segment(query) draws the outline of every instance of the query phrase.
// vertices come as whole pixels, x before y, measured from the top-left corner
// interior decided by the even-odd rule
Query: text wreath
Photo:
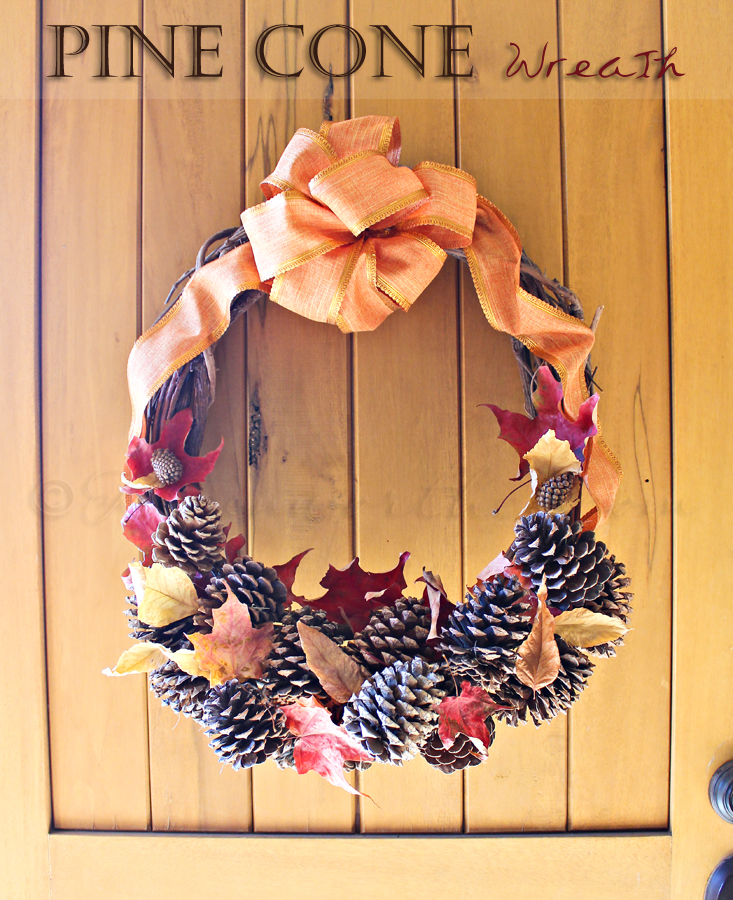
[[[134,345],[128,369],[133,419],[122,489],[134,498],[123,519],[123,533],[143,554],[124,574],[133,644],[107,674],[150,673],[150,687],[163,703],[203,725],[220,760],[241,769],[271,759],[302,774],[312,769],[336,785],[357,794],[344,773],[376,763],[400,764],[419,755],[446,774],[483,762],[495,735],[494,720],[539,725],[570,708],[593,671],[593,657],[614,655],[627,630],[631,596],[624,567],[593,534],[611,511],[621,472],[601,438],[588,354],[595,338],[573,293],[547,278],[523,255],[517,234],[501,212],[478,194],[471,175],[449,166],[425,162],[411,169],[399,166],[400,134],[397,119],[367,117],[298,131],[263,187],[266,202],[242,213],[243,227],[222,232],[204,244],[194,268],[175,284],[160,320]],[[349,331],[374,329],[393,309],[407,310],[439,270],[449,253],[467,262],[485,315],[493,326],[511,334],[525,393],[527,416],[488,405],[520,459],[516,481],[529,476],[532,494],[503,550],[481,571],[462,604],[450,602],[437,575],[424,569],[419,596],[409,596],[403,572],[406,552],[390,573],[365,573],[356,558],[346,569],[329,568],[321,583],[327,593],[313,600],[294,595],[293,584],[302,553],[280,566],[256,562],[245,553],[245,537],[228,535],[218,504],[200,489],[222,449],[198,456],[213,388],[212,347],[235,317],[265,295],[297,312]],[[580,498],[584,487],[596,505],[581,519]]]

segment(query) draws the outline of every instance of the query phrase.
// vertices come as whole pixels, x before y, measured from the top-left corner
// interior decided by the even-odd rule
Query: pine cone
[[[544,510],[552,510],[561,506],[565,501],[571,492],[576,476],[574,473],[568,472],[551,478],[544,482],[539,488],[536,495],[536,501],[538,506]]]
[[[578,522],[571,524],[569,516],[540,512],[522,517],[515,527],[515,539],[511,548],[514,553],[514,561],[521,566],[523,575],[531,580],[536,592],[545,576],[546,580],[548,606],[564,610],[587,605],[600,597],[604,585],[613,572],[613,566],[608,557],[605,544],[596,541],[593,531],[582,531],[582,524]]]
[[[288,737],[289,733],[284,717],[278,709],[267,705],[260,691],[251,684],[230,681],[210,689],[204,708],[204,720],[207,736],[212,738],[210,745],[222,762],[230,764],[236,769],[247,768],[263,762],[269,756],[276,752]]]
[[[506,679],[491,695],[495,703],[509,709],[497,710],[496,717],[515,727],[519,722],[526,723],[530,717],[536,726],[566,711],[585,687],[586,683],[592,672],[594,665],[580,649],[571,646],[556,635],[561,663],[559,672],[554,682],[536,692],[519,681],[515,673]]]
[[[317,677],[308,666],[297,628],[298,621],[319,630],[338,644],[342,644],[352,634],[348,626],[330,622],[323,611],[315,611],[307,607],[289,612],[285,615],[280,626],[276,625],[273,645],[262,680],[264,689],[270,701],[278,705],[284,705],[295,702],[300,696],[314,696],[324,704],[330,699]]]
[[[183,464],[173,452],[167,448],[161,448],[152,452],[151,459],[151,465],[155,474],[163,486],[171,485],[177,482],[182,478],[184,470]]]
[[[271,758],[281,770],[289,768],[295,769],[294,752],[296,738],[292,737],[284,739],[282,744],[272,753]]]
[[[169,567],[178,567],[193,577],[197,572],[205,573],[224,560],[225,535],[221,527],[221,513],[219,504],[202,495],[186,497],[165,521],[161,522],[153,536],[153,560]]]
[[[399,765],[415,756],[428,738],[439,716],[434,708],[446,694],[440,686],[443,679],[437,667],[417,657],[406,663],[400,661],[376,674],[364,684],[358,694],[350,699],[344,710],[343,723],[347,731],[359,741],[366,750],[382,762]]]
[[[253,626],[260,627],[270,621],[282,621],[286,611],[287,589],[274,570],[244,555],[239,557],[232,563],[227,563],[214,570],[212,579],[206,588],[206,596],[200,599],[200,610],[196,618],[196,622],[204,633],[210,632],[213,626],[213,610],[221,607],[227,598],[227,584],[240,602],[248,606]]]
[[[372,674],[400,660],[406,662],[419,655],[425,657],[430,653],[427,640],[431,622],[430,609],[419,600],[412,598],[405,598],[397,601],[394,606],[381,608],[373,614],[365,628],[343,649]]]
[[[633,594],[625,590],[631,583],[627,576],[624,564],[617,561],[613,554],[608,557],[613,567],[612,575],[605,583],[600,596],[597,601],[589,601],[584,605],[592,611],[617,617],[626,624],[629,620],[632,611],[631,602],[633,598]],[[611,657],[616,655],[616,647],[623,645],[625,638],[621,637],[614,641],[587,648],[584,652],[597,657]]]
[[[129,636],[139,641],[149,641],[161,644],[174,652],[183,649],[191,649],[192,646],[186,635],[198,631],[194,623],[194,617],[190,616],[162,627],[150,626],[138,619],[138,604],[135,595],[127,597],[128,608],[125,612],[130,630]]]
[[[421,751],[421,754],[428,763],[446,774],[450,774],[468,767],[476,766],[484,761],[484,757],[470,738],[462,734],[457,735],[453,744],[450,748],[444,747],[436,728]],[[495,728],[492,718],[487,718],[487,725],[492,743],[495,733]]]
[[[195,678],[182,671],[173,661],[169,661],[151,673],[149,685],[156,697],[166,706],[170,706],[173,711],[190,717],[199,722],[203,720],[205,699],[210,689],[210,684],[207,678],[200,676]]]
[[[531,630],[530,604],[525,601],[525,592],[516,578],[507,579],[502,575],[496,575],[481,587],[477,585],[467,596],[466,602],[456,606],[442,632],[441,650],[445,655],[449,669],[457,682],[466,679],[490,693],[515,671],[516,652]]]

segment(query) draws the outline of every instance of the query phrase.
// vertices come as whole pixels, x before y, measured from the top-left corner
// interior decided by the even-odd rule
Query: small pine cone
[[[450,748],[445,748],[436,728],[421,751],[421,754],[430,765],[447,774],[480,764],[485,758],[471,739],[461,733],[457,735],[453,744]],[[487,718],[487,726],[491,741],[493,742],[495,730],[493,719]]]
[[[221,513],[219,504],[201,495],[185,498],[177,508],[173,510],[165,521],[161,522],[153,536],[153,560],[169,567],[177,567],[192,576],[198,572],[206,573],[224,560],[224,544],[226,539],[221,526]]]
[[[497,704],[509,708],[497,711],[496,716],[513,726],[532,720],[536,727],[560,713],[565,713],[584,688],[594,666],[583,651],[568,644],[556,635],[561,663],[559,672],[552,684],[535,691],[525,685],[513,674],[492,694],[492,698]]]
[[[364,630],[356,636],[345,649],[355,660],[372,674],[400,660],[406,662],[419,655],[425,657],[431,652],[427,642],[431,621],[430,609],[419,600],[412,598],[405,598],[396,601],[394,606],[381,608],[373,614]]]
[[[139,641],[151,641],[162,645],[175,652],[181,649],[191,649],[192,646],[186,635],[198,631],[194,623],[194,617],[190,616],[162,627],[152,627],[138,619],[138,604],[135,595],[127,597],[128,608],[125,612],[130,630],[129,636]]]
[[[616,617],[627,624],[632,611],[631,602],[633,598],[633,594],[625,590],[631,583],[626,573],[625,565],[617,561],[614,555],[607,557],[614,568],[611,576],[605,583],[600,596],[597,601],[590,601],[584,605],[592,611]],[[625,638],[621,637],[614,641],[587,648],[585,652],[593,656],[608,658],[616,655],[616,647],[623,645]]]
[[[490,693],[515,671],[516,652],[531,630],[531,615],[525,592],[516,578],[508,578],[498,574],[481,586],[477,585],[467,596],[466,602],[456,606],[442,632],[441,648],[451,672],[456,681],[468,680]]]
[[[210,632],[213,626],[213,610],[221,607],[227,598],[227,584],[238,600],[249,608],[252,623],[254,627],[260,627],[270,621],[276,622],[282,620],[286,610],[287,588],[279,578],[275,570],[243,554],[232,563],[227,563],[214,570],[212,579],[206,588],[206,596],[199,599],[200,609],[195,621],[203,632]]]
[[[538,506],[544,510],[552,510],[556,509],[562,505],[568,497],[573,487],[576,477],[574,473],[567,472],[551,478],[544,482],[539,488],[536,495],[536,501]]]
[[[400,661],[376,674],[363,684],[360,692],[350,699],[344,710],[343,723],[347,731],[359,741],[366,750],[381,762],[399,765],[415,756],[427,740],[437,721],[438,714],[435,707],[446,694],[440,685],[443,679],[437,667],[417,657],[406,663]]]
[[[204,708],[204,720],[207,736],[212,738],[210,745],[222,762],[230,764],[236,769],[247,768],[263,762],[279,749],[289,734],[284,717],[280,711],[266,703],[260,691],[251,684],[230,681],[210,689]]]
[[[543,576],[546,580],[548,606],[564,610],[587,605],[600,597],[605,583],[612,576],[613,566],[608,558],[605,544],[596,541],[593,531],[583,531],[581,522],[571,523],[569,516],[540,512],[522,517],[515,527],[515,539],[511,548],[514,554],[514,561],[521,566],[523,575],[531,580],[535,591],[539,590]]]
[[[170,707],[173,711],[190,717],[199,722],[203,721],[205,699],[210,689],[210,682],[203,676],[195,677],[183,672],[173,661],[169,661],[151,673],[149,685],[156,697],[165,705]]]
[[[279,747],[271,755],[272,759],[280,769],[285,769],[290,768],[295,769],[294,752],[296,739],[292,736],[289,738],[285,738]]]
[[[155,474],[163,486],[173,485],[182,478],[184,470],[183,464],[170,449],[164,448],[153,451],[151,458],[151,464]]]
[[[329,622],[324,612],[305,607],[289,612],[283,617],[282,624],[275,626],[274,641],[262,680],[263,687],[269,700],[276,705],[285,705],[295,702],[299,697],[313,696],[325,704],[330,699],[317,677],[309,668],[297,628],[299,621],[322,632],[337,644],[342,644],[352,633],[346,625]]]

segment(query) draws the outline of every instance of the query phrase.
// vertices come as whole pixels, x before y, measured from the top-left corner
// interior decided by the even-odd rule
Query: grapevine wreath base
[[[496,718],[513,726],[531,721],[537,726],[568,709],[585,687],[597,657],[612,657],[623,642],[632,597],[624,568],[593,533],[598,511],[579,517],[582,486],[595,498],[591,459],[600,445],[593,378],[586,352],[580,359],[583,395],[572,417],[568,413],[566,350],[542,351],[542,340],[502,325],[487,311],[491,323],[510,331],[524,389],[527,416],[488,405],[500,425],[500,436],[518,451],[520,465],[517,480],[530,476],[531,497],[517,518],[510,545],[481,572],[462,603],[451,603],[438,575],[424,569],[419,591],[409,593],[403,571],[408,552],[389,573],[365,573],[356,558],[345,570],[331,566],[321,582],[327,593],[311,600],[292,593],[296,571],[304,553],[279,566],[253,560],[246,554],[244,536],[230,536],[218,504],[201,490],[222,448],[199,457],[213,380],[212,346],[224,329],[217,330],[180,364],[156,363],[165,375],[148,395],[140,433],[133,428],[122,489],[136,498],[123,517],[123,532],[143,554],[122,576],[129,591],[127,615],[133,644],[107,674],[150,673],[150,688],[162,703],[202,724],[219,759],[241,769],[270,760],[301,773],[312,770],[355,794],[344,773],[379,763],[398,765],[419,755],[446,774],[482,763],[494,739]],[[203,284],[210,297],[216,268],[227,256],[256,244],[251,227],[223,231],[205,243],[195,265],[173,288],[159,322],[141,340],[160,331]],[[571,333],[584,334],[581,305],[570,291],[545,277],[519,249],[516,259],[517,296]],[[399,130],[393,120],[372,118],[325,126],[318,138],[338,158],[336,135],[391,122],[387,136]],[[226,323],[268,293],[273,283],[229,291]],[[462,243],[454,241],[446,251],[469,262],[475,281],[477,230]],[[396,168],[394,141],[352,155],[359,166],[380,152]],[[267,206],[294,192],[277,173],[270,177]],[[378,237],[392,235],[399,216],[392,211]],[[344,221],[349,216],[325,193],[320,210],[337,208]],[[254,246],[254,258],[260,275],[265,268]],[[132,353],[130,378],[133,385],[137,357]],[[308,183],[322,184],[323,171]]]

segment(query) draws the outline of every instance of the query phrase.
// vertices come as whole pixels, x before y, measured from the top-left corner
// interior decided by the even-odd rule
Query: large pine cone
[[[138,604],[135,595],[127,597],[128,608],[125,612],[130,630],[129,636],[139,641],[151,641],[162,645],[175,652],[181,649],[191,649],[192,646],[186,635],[200,630],[194,625],[194,617],[190,616],[162,627],[149,626],[138,618]]]
[[[423,758],[432,766],[447,774],[477,765],[484,761],[484,757],[470,738],[462,734],[457,735],[453,744],[450,748],[444,747],[436,728],[421,751]],[[487,721],[487,727],[493,743],[495,727],[490,717]]]
[[[204,708],[204,720],[207,736],[212,738],[210,745],[222,762],[232,765],[235,769],[251,767],[262,762],[278,750],[289,735],[284,716],[279,710],[266,704],[261,692],[251,684],[231,681],[210,689]]]
[[[297,628],[299,621],[322,632],[337,644],[341,644],[351,636],[351,631],[345,624],[331,623],[324,612],[305,607],[285,614],[281,625],[275,625],[274,641],[262,680],[264,689],[271,702],[281,705],[292,703],[302,696],[313,696],[325,704],[330,699],[316,676],[308,666]]]
[[[592,672],[594,665],[581,650],[569,645],[556,635],[561,663],[559,672],[552,684],[535,691],[525,685],[513,674],[508,678],[491,693],[492,700],[501,706],[509,708],[498,710],[495,716],[513,726],[532,720],[536,726],[560,713],[564,713],[579,696]]]
[[[193,677],[180,669],[173,661],[169,661],[151,673],[149,685],[151,689],[159,700],[176,712],[192,718],[199,722],[203,721],[205,699],[211,687],[208,679],[202,676]]]
[[[581,522],[571,523],[569,516],[539,512],[522,517],[515,527],[515,539],[511,548],[514,554],[514,561],[521,566],[523,575],[531,580],[536,592],[545,576],[548,606],[564,610],[587,605],[600,597],[604,584],[612,576],[613,566],[608,557],[605,544],[596,541],[593,531],[583,531]]]
[[[617,561],[614,555],[610,555],[609,560],[613,567],[612,575],[604,584],[600,597],[595,601],[587,601],[584,605],[592,611],[617,617],[626,624],[629,620],[632,611],[631,602],[633,598],[633,594],[625,590],[630,584],[630,580],[627,576],[624,564]],[[597,657],[611,657],[616,655],[616,648],[625,643],[622,637],[612,642],[601,644],[591,648],[587,648],[584,652]]]
[[[153,536],[153,560],[169,567],[179,567],[189,575],[209,572],[224,559],[225,536],[221,526],[221,513],[219,504],[202,495],[186,497],[158,527]]]
[[[467,594],[466,602],[456,606],[442,632],[441,650],[445,655],[448,666],[456,681],[468,680],[491,693],[515,671],[516,652],[531,630],[530,604],[525,601],[525,592],[516,578],[509,578],[499,575]]]
[[[375,612],[362,632],[357,634],[345,649],[357,662],[370,672],[374,673],[400,660],[406,662],[419,655],[424,657],[430,652],[427,643],[431,621],[430,608],[419,600],[412,598],[405,598],[397,601],[394,606],[384,607]]]
[[[210,632],[213,626],[213,610],[221,607],[227,598],[227,584],[240,602],[248,606],[253,626],[260,627],[270,621],[276,622],[282,620],[286,610],[287,588],[279,579],[275,570],[243,554],[232,563],[227,563],[214,570],[212,580],[206,588],[206,596],[200,599],[200,611],[195,620],[203,632]]]
[[[416,756],[427,740],[437,721],[438,714],[434,708],[446,694],[440,685],[443,679],[437,667],[417,657],[406,663],[400,661],[378,673],[364,683],[359,693],[350,699],[344,710],[343,723],[347,731],[355,737],[366,750],[382,762],[398,765]]]

